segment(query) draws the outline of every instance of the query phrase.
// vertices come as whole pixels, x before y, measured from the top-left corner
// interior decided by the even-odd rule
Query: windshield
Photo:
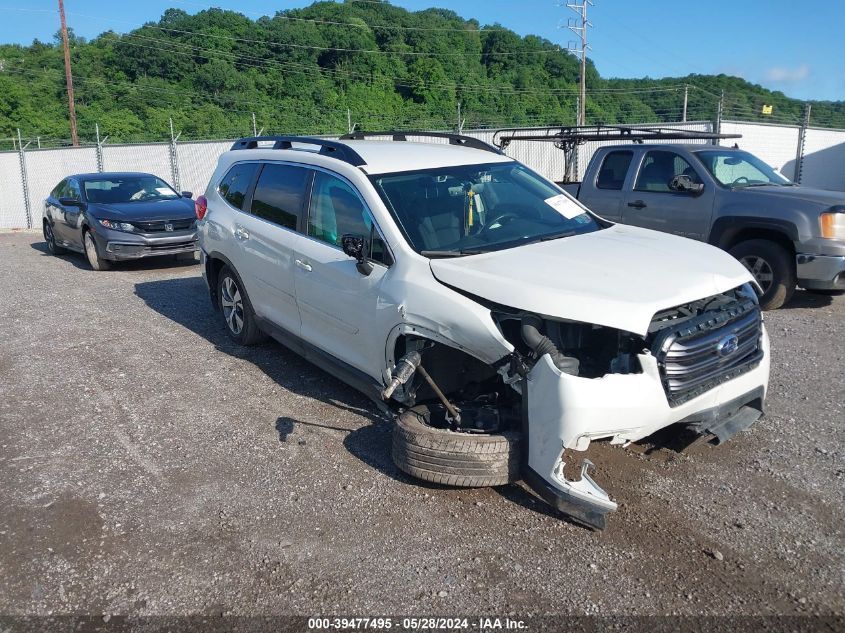
[[[483,165],[467,165],[372,176],[373,183],[414,249],[429,257],[469,255],[598,230],[601,226],[577,202],[519,163],[508,162]]]
[[[748,152],[732,150],[707,150],[696,152],[696,155],[713,177],[723,186],[734,187],[770,185],[792,185],[790,181],[776,172],[767,164]]]
[[[124,203],[157,200],[172,200],[182,197],[164,181],[154,176],[137,176],[115,177],[87,180],[83,184],[87,201],[95,203]]]

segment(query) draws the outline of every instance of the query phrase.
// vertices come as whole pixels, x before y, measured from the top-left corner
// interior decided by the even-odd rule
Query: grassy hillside
[[[159,20],[123,35],[108,31],[90,42],[71,38],[80,138],[93,141],[96,122],[111,141],[167,139],[170,117],[184,139],[243,135],[251,131],[253,112],[259,128],[274,132],[333,133],[347,130],[347,109],[358,128],[455,127],[459,102],[468,127],[574,123],[579,67],[576,59],[550,41],[534,36],[522,37],[499,25],[484,26],[444,8],[412,12],[386,4],[318,2],[304,9],[286,11],[254,20],[235,12],[210,9],[192,16],[179,9],[167,9]],[[713,119],[721,90],[726,92],[725,116],[795,123],[801,119],[804,103],[724,74],[653,80],[602,79],[590,63],[588,67],[588,123],[674,121],[680,118],[684,84],[690,85],[688,119]],[[69,138],[61,46],[37,41],[30,46],[0,45],[0,136],[12,136],[18,127],[26,138],[40,136],[45,143],[63,143]],[[814,122],[845,128],[845,102],[813,104]],[[776,106],[772,118],[759,115],[763,103]]]

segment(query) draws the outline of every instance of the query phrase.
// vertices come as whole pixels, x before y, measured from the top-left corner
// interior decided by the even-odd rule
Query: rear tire
[[[227,333],[233,340],[241,345],[248,346],[256,344],[267,338],[258,327],[254,311],[238,276],[227,266],[223,266],[217,276],[217,306],[222,316]]]
[[[433,483],[462,487],[481,487],[506,485],[519,479],[521,460],[521,433],[513,431],[493,434],[459,433],[426,425],[430,415],[430,409],[423,404],[404,411],[398,418],[394,427],[392,456],[395,464],[400,470],[416,478]]]
[[[46,244],[47,242],[47,247],[50,253],[54,255],[64,255],[67,251],[64,247],[58,246],[55,241],[55,237],[51,226],[48,220],[45,219],[43,223],[43,233]]]
[[[112,265],[111,261],[102,258],[99,254],[95,238],[92,229],[86,229],[83,240],[84,242],[84,248],[87,259],[93,270],[98,271],[103,271],[111,269]]]
[[[729,253],[741,262],[757,280],[763,291],[759,298],[760,305],[763,310],[773,310],[781,307],[789,301],[794,293],[797,281],[795,264],[791,255],[785,248],[770,240],[762,239],[753,239],[741,242],[730,249]]]

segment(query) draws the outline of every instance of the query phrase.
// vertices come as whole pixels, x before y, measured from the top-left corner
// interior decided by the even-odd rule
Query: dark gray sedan
[[[68,250],[84,253],[94,270],[108,269],[114,261],[154,256],[175,255],[192,259],[197,248],[196,221],[195,207],[190,192],[179,193],[163,180],[151,174],[144,173],[112,172],[73,175],[62,180],[53,190],[45,201],[43,217],[43,233],[49,249],[53,254],[61,254]]]

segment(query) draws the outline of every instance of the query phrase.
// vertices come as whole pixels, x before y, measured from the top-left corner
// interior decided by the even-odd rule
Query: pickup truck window
[[[735,187],[769,185],[787,185],[791,184],[789,180],[778,174],[768,165],[747,151],[727,150],[709,150],[696,152],[696,155],[710,173],[722,186]]]
[[[701,183],[700,178],[694,168],[682,157],[675,152],[660,150],[651,150],[645,155],[636,181],[635,190],[642,191],[671,193],[669,184],[673,177],[680,175],[687,175],[693,183]]]
[[[620,190],[623,188],[624,181],[633,157],[633,151],[612,151],[606,155],[598,174],[596,185],[597,189]]]

